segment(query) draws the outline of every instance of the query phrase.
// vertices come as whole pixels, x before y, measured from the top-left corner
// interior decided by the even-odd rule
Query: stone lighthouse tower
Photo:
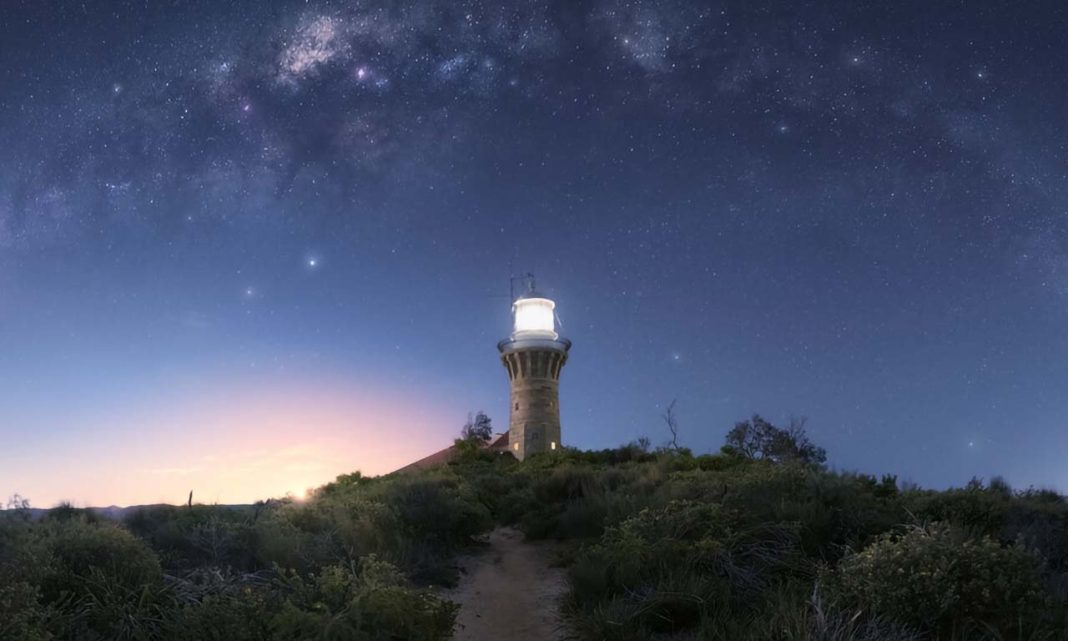
[[[531,276],[528,291],[516,299],[513,304],[514,329],[511,336],[498,344],[502,361],[508,372],[511,388],[509,434],[509,447],[513,455],[520,461],[533,454],[554,450],[561,446],[561,433],[558,391],[560,373],[566,361],[571,344],[569,340],[559,337],[555,330],[554,302],[537,294]]]

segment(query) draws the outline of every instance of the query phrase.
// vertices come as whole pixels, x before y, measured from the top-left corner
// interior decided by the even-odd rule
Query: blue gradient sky
[[[731,424],[757,411],[775,422],[802,415],[833,465],[943,486],[1000,473],[1014,484],[1068,488],[1062,461],[1068,446],[1068,139],[1062,126],[1068,75],[1057,26],[1066,16],[1057,2],[986,4],[966,10],[919,3],[774,3],[759,11],[745,3],[597,2],[425,3],[405,10],[374,2],[106,3],[15,2],[0,15],[0,470],[0,492],[20,492],[41,506],[63,499],[95,504],[182,501],[190,488],[206,500],[233,502],[304,490],[349,470],[382,473],[449,443],[470,410],[485,409],[502,429],[507,423],[507,380],[494,346],[509,330],[508,276],[531,270],[554,299],[574,349],[561,383],[564,442],[589,449],[616,445],[642,435],[667,440],[657,415],[675,398],[685,444],[700,452],[717,450]]]

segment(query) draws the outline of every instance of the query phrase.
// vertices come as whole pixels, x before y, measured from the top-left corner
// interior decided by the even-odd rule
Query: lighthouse
[[[514,456],[521,461],[530,455],[555,450],[561,446],[561,431],[559,405],[559,378],[572,343],[556,334],[555,302],[536,293],[533,278],[528,277],[528,290],[513,301],[512,311],[514,324],[510,337],[499,342],[498,347],[502,362],[508,373],[511,389],[508,446]]]

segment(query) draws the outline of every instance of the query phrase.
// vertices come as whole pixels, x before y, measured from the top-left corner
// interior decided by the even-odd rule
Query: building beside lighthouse
[[[555,302],[536,293],[532,278],[528,291],[514,300],[512,310],[514,323],[511,335],[498,343],[501,360],[507,371],[511,389],[508,449],[520,461],[534,454],[555,450],[561,446],[561,430],[559,404],[559,380],[561,371],[567,360],[571,342],[556,333]]]

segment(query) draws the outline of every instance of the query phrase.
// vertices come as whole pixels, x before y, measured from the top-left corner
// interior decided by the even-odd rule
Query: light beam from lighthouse
[[[515,300],[512,307],[514,326],[511,336],[498,344],[502,362],[507,370],[511,387],[509,433],[509,449],[520,462],[531,455],[555,450],[561,446],[561,431],[559,405],[559,376],[567,360],[571,342],[559,336],[555,330],[555,303],[535,292],[533,278],[529,278],[529,290]]]

